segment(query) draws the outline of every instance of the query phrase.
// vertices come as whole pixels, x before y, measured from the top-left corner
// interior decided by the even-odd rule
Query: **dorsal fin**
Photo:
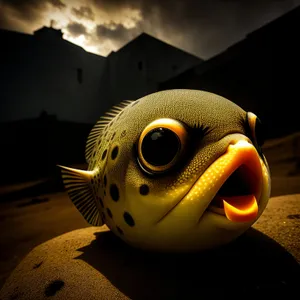
[[[88,164],[94,147],[97,141],[97,140],[101,138],[103,129],[107,126],[109,122],[119,114],[126,106],[130,105],[130,104],[135,101],[128,100],[124,100],[126,101],[123,101],[119,104],[114,106],[107,112],[106,112],[104,116],[102,116],[92,129],[88,137],[85,150],[85,159]]]
[[[101,217],[100,212],[96,204],[92,189],[89,181],[93,178],[96,171],[87,171],[66,167],[58,165],[61,169],[63,181],[68,194],[73,203],[88,223],[94,226],[100,226],[104,224]]]

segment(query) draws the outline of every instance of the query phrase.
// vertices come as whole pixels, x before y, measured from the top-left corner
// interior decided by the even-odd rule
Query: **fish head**
[[[96,145],[94,157],[98,158],[91,161],[90,170],[98,169],[99,181],[95,192],[101,199],[102,203],[101,207],[103,220],[114,233],[130,245],[148,250],[163,251],[195,251],[212,248],[232,241],[244,232],[260,217],[268,202],[271,184],[269,167],[261,149],[262,141],[260,119],[253,113],[247,112],[234,103],[220,96],[208,92],[192,90],[171,90],[151,94],[132,103],[122,110],[122,115],[113,118],[104,130],[101,145]]]
[[[169,90],[151,94],[134,101],[128,101],[114,108],[98,121],[90,133],[86,147],[87,171],[62,167],[64,182],[70,197],[75,205],[89,223],[97,226],[106,224],[114,234],[132,246],[153,251],[182,252],[197,251],[213,248],[230,242],[246,231],[261,215],[267,205],[271,188],[270,171],[265,157],[262,152],[263,137],[260,119],[254,113],[245,111],[235,103],[223,97],[209,92],[193,90]]]

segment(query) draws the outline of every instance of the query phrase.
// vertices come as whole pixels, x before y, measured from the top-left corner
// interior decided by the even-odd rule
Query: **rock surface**
[[[214,300],[216,296],[230,296],[230,298],[244,298],[240,296],[259,295],[267,290],[269,296],[274,295],[287,299],[295,293],[299,295],[300,287],[300,208],[300,195],[290,195],[271,199],[267,208],[257,223],[242,236],[232,243],[221,248],[212,251],[195,254],[159,254],[143,252],[126,245],[110,233],[106,227],[90,227],[73,231],[57,237],[34,248],[8,278],[0,293],[0,300],[13,299],[106,299],[208,299],[203,295],[210,295]]]

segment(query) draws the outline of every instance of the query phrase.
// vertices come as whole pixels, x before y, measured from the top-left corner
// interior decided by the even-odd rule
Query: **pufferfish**
[[[169,252],[184,252],[204,250],[220,246],[229,243],[246,231],[261,215],[268,203],[271,188],[269,168],[265,157],[262,152],[263,139],[261,122],[254,113],[245,111],[233,102],[221,96],[206,91],[177,89],[157,92],[133,101],[124,101],[115,106],[98,121],[91,131],[87,141],[85,153],[88,169],[82,170],[61,166],[64,184],[70,198],[88,223],[96,227],[106,224],[113,233],[131,246],[152,251]]]

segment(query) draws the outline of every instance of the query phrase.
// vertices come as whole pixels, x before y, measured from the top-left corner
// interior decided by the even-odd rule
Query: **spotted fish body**
[[[270,179],[269,168],[261,150],[261,144],[258,128],[259,120],[252,112],[246,112],[234,103],[220,96],[208,92],[193,90],[170,90],[151,94],[134,101],[125,101],[111,109],[92,129],[87,142],[85,155],[88,163],[88,170],[79,170],[61,166],[65,186],[72,201],[88,222],[95,226],[107,225],[113,233],[132,246],[150,250],[163,251],[194,251],[211,248],[230,242],[244,232],[259,218],[266,206],[270,195]]]

